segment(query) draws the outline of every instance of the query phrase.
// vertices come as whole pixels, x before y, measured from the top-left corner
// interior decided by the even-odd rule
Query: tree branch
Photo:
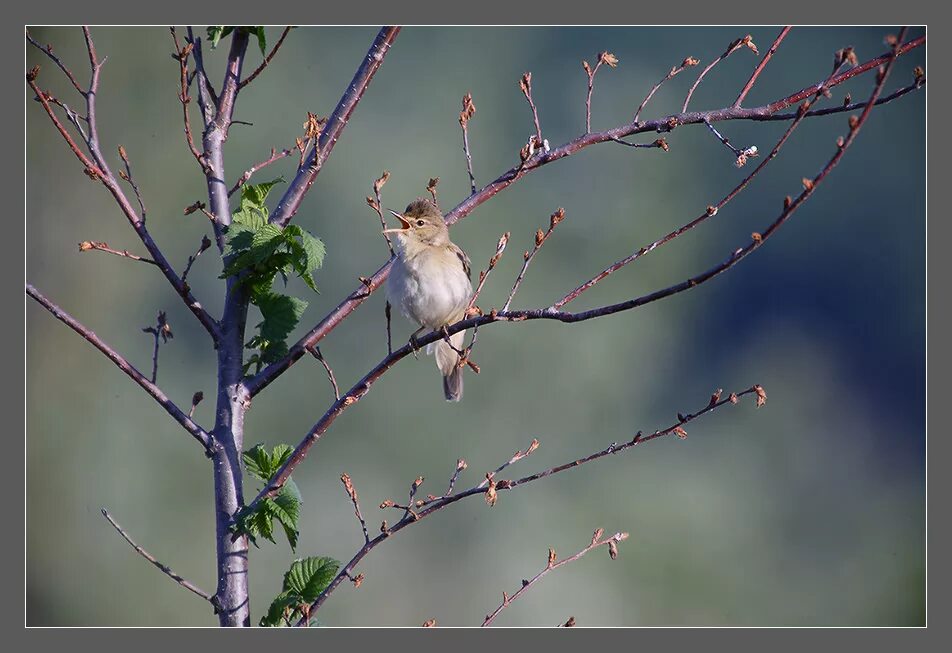
[[[785,26],[777,37],[774,42],[759,63],[732,106],[739,107],[756,82],[759,76],[777,50],[784,39],[792,28],[792,26]]]
[[[550,548],[547,566],[529,580],[523,580],[520,588],[511,596],[503,591],[503,601],[494,611],[485,617],[482,627],[490,626],[498,615],[515,600],[521,596],[533,585],[551,571],[565,565],[578,560],[592,550],[604,546],[609,547],[610,557],[614,560],[617,556],[617,543],[623,541],[629,537],[628,533],[618,532],[601,541],[604,530],[599,528],[594,533],[590,544],[575,554],[560,561],[556,561],[556,554],[554,549]]]
[[[324,163],[330,155],[355,109],[390,49],[401,28],[393,25],[381,29],[348,88],[342,96],[305,165],[301,167],[271,216],[270,221],[283,227],[287,225],[296,213],[306,193],[314,182]]]
[[[641,444],[673,434],[683,439],[687,435],[684,426],[698,418],[719,408],[727,403],[736,404],[741,396],[756,394],[758,407],[766,402],[766,394],[758,384],[744,391],[731,394],[722,400],[720,392],[715,393],[705,407],[687,416],[681,415],[675,424],[646,436],[640,431],[629,441],[620,445],[614,442],[604,449],[581,458],[514,480],[504,480],[482,483],[452,495],[436,498],[411,515],[405,516],[376,537],[363,545],[311,605],[310,614],[314,614],[337,588],[345,578],[350,578],[355,568],[368,553],[399,531],[450,505],[474,495],[484,495],[491,506],[490,496],[496,496],[500,491],[513,489],[605,457],[631,449]],[[457,473],[467,466],[461,460],[457,465]]]
[[[560,311],[553,306],[541,309],[495,312],[462,320],[441,330],[429,333],[389,355],[361,379],[338,401],[333,404],[298,445],[287,461],[265,485],[251,504],[251,510],[265,497],[276,493],[290,476],[295,467],[305,458],[309,450],[323,435],[340,414],[368,393],[373,383],[398,362],[414,350],[463,330],[499,321],[516,322],[539,319],[554,320],[571,324],[630,310],[694,288],[729,269],[764,244],[816,189],[842,157],[863,125],[880,94],[886,78],[901,50],[898,46],[889,58],[883,73],[879,75],[875,88],[862,115],[858,118],[850,121],[851,130],[848,138],[838,145],[837,151],[820,173],[812,180],[804,180],[804,189],[795,200],[786,199],[782,213],[761,233],[753,233],[749,245],[735,249],[728,258],[719,264],[682,282],[640,297],[575,313]],[[820,84],[815,92],[822,92],[826,85]]]
[[[159,561],[147,551],[133,541],[131,538],[121,527],[108,512],[105,508],[101,508],[101,512],[104,517],[135,551],[178,584],[203,599],[215,605],[214,597],[185,579],[170,568]]]
[[[160,270],[199,321],[217,342],[219,332],[218,325],[185,286],[148,232],[143,221],[129,202],[105,160],[100,149],[95,109],[95,104],[99,83],[99,75],[104,61],[98,61],[88,28],[83,28],[92,69],[92,74],[89,91],[85,93],[89,131],[85,141],[91,157],[84,154],[69,135],[53,111],[44,93],[36,84],[37,68],[27,73],[27,82],[36,94],[54,125],[85,168],[87,176],[102,183],[112,195]]]
[[[134,367],[124,358],[103,341],[93,332],[52,302],[30,284],[26,284],[26,294],[34,299],[54,316],[72,329],[100,351],[136,383],[161,406],[203,446],[210,456],[218,446],[207,432],[199,426],[170,400],[161,390]]]
[[[243,88],[254,80],[270,63],[283,43],[292,28],[291,26],[286,26],[279,39],[260,65],[244,80],[239,83],[239,90]]]
[[[777,114],[785,109],[806,99],[822,88],[830,89],[862,73],[878,67],[890,59],[891,54],[884,54],[851,69],[768,104],[754,108],[726,108],[701,112],[682,113],[655,120],[624,125],[601,132],[586,134],[508,170],[477,192],[468,197],[445,216],[446,224],[451,225],[470,214],[474,209],[529,173],[543,166],[576,153],[589,146],[641,133],[670,131],[674,126],[731,120],[746,120],[763,121],[796,119],[797,113]],[[392,262],[388,260],[358,288],[345,298],[294,345],[283,359],[270,365],[246,382],[249,393],[254,396],[300,359],[309,347],[316,344],[330,333],[387,280]],[[923,36],[903,44],[897,51],[901,55],[924,45],[927,38]],[[844,112],[846,107],[821,113],[808,113],[807,117]],[[877,105],[894,98],[876,100]]]

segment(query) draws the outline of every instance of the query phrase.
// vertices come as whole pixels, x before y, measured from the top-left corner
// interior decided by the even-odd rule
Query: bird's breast
[[[427,328],[434,329],[460,319],[472,293],[471,283],[455,253],[442,248],[408,257],[402,255],[397,257],[388,279],[388,299],[409,319]]]

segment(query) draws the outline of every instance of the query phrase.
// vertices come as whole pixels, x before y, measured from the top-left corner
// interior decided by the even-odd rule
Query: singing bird
[[[428,199],[418,198],[407,206],[403,213],[389,212],[401,222],[400,228],[385,229],[384,234],[394,234],[396,257],[388,279],[387,291],[389,302],[420,327],[410,338],[412,343],[421,331],[439,329],[462,319],[473,294],[469,259],[464,251],[450,240],[447,226],[438,207]],[[447,401],[460,401],[463,393],[463,371],[459,365],[460,357],[456,350],[463,350],[464,332],[460,331],[449,337],[452,347],[443,339],[427,346],[427,353],[435,354],[436,363],[443,377],[444,394]]]

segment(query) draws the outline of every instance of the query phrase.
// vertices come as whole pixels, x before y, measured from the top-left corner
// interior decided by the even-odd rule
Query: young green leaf
[[[302,316],[308,302],[300,299],[276,293],[271,293],[258,298],[257,304],[264,318],[260,326],[260,334],[263,339],[274,342],[284,341],[293,330]]]
[[[255,26],[252,30],[257,36],[259,48],[260,48],[262,56],[265,56],[266,52],[266,43],[265,28],[262,26]]]
[[[212,48],[216,48],[219,41],[233,31],[235,27],[227,26],[209,26],[207,29],[207,35]]]
[[[248,184],[242,187],[242,192],[241,197],[243,202],[246,200],[256,206],[263,206],[266,199],[272,188],[276,185],[285,182],[284,177],[279,177],[270,181],[257,184]]]
[[[301,493],[292,479],[287,480],[273,500],[272,513],[278,520],[284,530],[292,551],[296,550],[299,533],[298,523],[302,501]]]
[[[308,557],[294,562],[284,578],[284,590],[293,593],[301,598],[303,602],[312,603],[337,575],[341,563],[333,558],[325,557]]]
[[[262,616],[259,622],[260,626],[267,627],[292,626],[291,616],[298,613],[299,598],[291,593],[287,592],[281,592],[272,602],[266,615]]]

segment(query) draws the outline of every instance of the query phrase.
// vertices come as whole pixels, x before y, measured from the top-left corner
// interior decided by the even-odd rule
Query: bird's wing
[[[459,247],[453,243],[450,243],[450,250],[457,256],[461,263],[469,279],[472,280],[471,273],[471,263],[469,258],[465,252]]]

